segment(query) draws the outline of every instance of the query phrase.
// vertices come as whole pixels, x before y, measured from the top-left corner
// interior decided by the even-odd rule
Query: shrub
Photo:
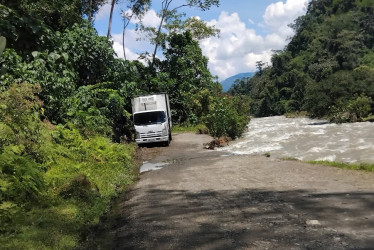
[[[133,161],[134,145],[112,143],[109,138],[96,135],[83,137],[72,123],[55,126],[47,121],[41,122],[39,115],[43,110],[41,101],[35,95],[40,92],[40,86],[23,83],[10,85],[5,91],[0,93],[0,230],[0,245],[5,248],[19,249],[24,248],[48,248],[56,246],[66,249],[75,247],[79,239],[79,233],[84,229],[98,222],[101,215],[106,211],[109,201],[128,185],[133,182],[137,175],[136,166]],[[68,219],[63,215],[70,210]]]
[[[369,116],[371,109],[372,98],[362,95],[354,98],[346,102],[338,102],[338,104],[330,107],[329,112],[329,120],[336,123],[351,122],[363,121],[363,119]]]
[[[9,226],[8,223],[11,223],[13,214],[17,212],[18,208],[24,207],[28,207],[33,203],[38,202],[43,194],[45,187],[43,177],[44,167],[38,160],[38,154],[39,144],[43,139],[43,127],[39,119],[39,110],[41,103],[35,94],[40,91],[39,86],[33,86],[29,84],[23,83],[11,85],[7,91],[0,93],[0,197],[0,215],[5,227]],[[5,230],[1,225],[0,231]]]
[[[237,96],[235,97],[224,97],[215,99],[213,102],[210,113],[205,117],[205,123],[211,135],[215,137],[228,136],[234,139],[241,136],[245,129],[250,119],[249,116],[249,98]]]
[[[125,109],[125,100],[119,95],[118,91],[110,88],[109,83],[101,83],[96,85],[84,86],[79,88],[73,97],[69,98],[68,118],[65,122],[71,122],[87,137],[98,134],[113,138],[114,140],[118,142],[120,137],[126,133],[131,139],[131,134],[127,132],[131,131],[132,127],[130,129],[130,114]]]
[[[348,112],[350,113],[350,120],[353,121],[362,121],[362,119],[368,116],[371,110],[371,107],[372,99],[369,97],[362,95],[363,96],[358,96],[354,99],[350,100],[347,105]]]

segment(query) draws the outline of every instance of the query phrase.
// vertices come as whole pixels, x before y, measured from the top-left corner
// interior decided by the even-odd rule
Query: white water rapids
[[[248,126],[248,132],[245,133],[242,138],[223,149],[235,154],[259,154],[270,153],[271,157],[278,157],[276,158],[289,157],[301,160],[316,160],[348,162],[349,163],[359,162],[374,163],[374,123],[367,122],[361,123],[330,124],[325,121],[306,118],[286,118],[282,116],[258,118],[252,118]]]

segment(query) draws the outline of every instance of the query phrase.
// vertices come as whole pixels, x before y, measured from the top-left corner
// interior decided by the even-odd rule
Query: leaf
[[[37,51],[33,51],[32,54],[33,57],[36,58],[37,58],[41,53]]]
[[[24,150],[24,146],[22,145],[16,146],[18,145],[12,145],[10,146],[9,147],[9,148],[13,153],[18,154],[22,154],[20,153]]]
[[[17,205],[14,203],[7,201],[6,201],[0,204],[0,210],[8,210],[16,207]]]
[[[68,54],[64,52],[63,54],[62,52],[63,59],[64,57],[65,62],[68,62],[69,56],[68,58]]]
[[[0,57],[5,49],[6,45],[6,38],[2,36],[0,36]]]
[[[58,60],[61,56],[59,54],[52,52],[49,54],[49,58],[53,61],[54,61]]]

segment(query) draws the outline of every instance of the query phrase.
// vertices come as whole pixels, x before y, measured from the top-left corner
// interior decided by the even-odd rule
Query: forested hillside
[[[205,124],[214,136],[228,135],[232,137],[240,136],[248,121],[249,106],[247,97],[221,97],[221,86],[207,69],[208,59],[202,55],[197,38],[212,35],[212,29],[204,29],[206,33],[202,33],[184,24],[189,19],[176,21],[182,15],[169,11],[162,30],[170,29],[165,33],[157,33],[154,41],[166,59],[150,58],[145,65],[138,61],[128,61],[117,58],[107,37],[100,37],[89,21],[105,1],[99,0],[86,1],[82,0],[57,1],[37,0],[0,0],[0,226],[0,248],[18,249],[75,248],[108,208],[109,201],[136,179],[138,171],[134,158],[135,145],[131,143],[133,136],[131,116],[131,98],[137,95],[155,92],[169,92],[174,122],[183,125]],[[128,5],[134,12],[147,9],[150,1],[131,1]],[[219,1],[186,1],[186,6],[195,5],[205,10]]]
[[[340,122],[363,120],[373,112],[374,80],[374,1],[368,0],[312,0],[309,4],[306,15],[300,17],[291,25],[295,32],[289,43],[284,50],[276,52],[271,59],[272,66],[266,68],[260,61],[258,65],[259,72],[251,79],[238,83],[236,87],[237,93],[250,95],[253,99],[252,112],[257,116],[269,116],[304,110],[312,117],[329,117],[331,121]]]

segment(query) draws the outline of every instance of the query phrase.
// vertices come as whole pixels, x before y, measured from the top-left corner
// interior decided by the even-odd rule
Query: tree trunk
[[[88,19],[91,24],[92,20],[92,0],[90,0],[89,3],[89,14]]]
[[[151,67],[153,68],[154,63],[158,47],[159,43],[158,39],[161,33],[161,29],[162,29],[163,22],[167,14],[168,9],[170,4],[173,0],[163,0],[162,3],[162,15],[160,24],[158,28],[158,30],[156,34],[156,39],[154,51],[152,57]]]
[[[158,39],[161,33],[161,31],[164,20],[168,14],[169,8],[170,5],[173,0],[163,0],[162,3],[162,12],[161,21],[156,34],[156,39],[154,51],[152,57],[151,67],[153,67],[159,43]],[[172,9],[174,10],[178,9],[182,7],[189,6],[184,4]]]
[[[112,18],[114,6],[115,4],[115,0],[112,0],[111,4],[111,8],[109,21],[108,30],[107,37],[109,40],[110,36],[111,26],[112,22]]]
[[[124,60],[128,60],[126,59],[125,44],[125,40],[124,42],[125,36],[125,31],[126,25],[123,30],[123,35],[122,33],[123,38],[122,36],[123,40],[122,42],[123,48],[123,50]]]
[[[158,30],[156,36],[156,41],[154,50],[152,58],[152,66],[153,66],[155,59],[158,47],[158,38],[160,35],[163,22],[163,21],[165,17],[165,16],[163,13],[160,24],[158,28]]]

